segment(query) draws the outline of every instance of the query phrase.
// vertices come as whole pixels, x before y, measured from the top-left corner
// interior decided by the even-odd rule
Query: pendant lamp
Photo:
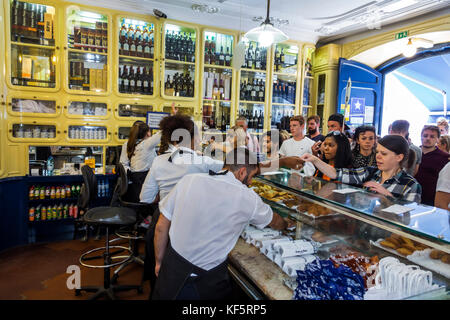
[[[283,42],[289,39],[285,33],[278,29],[274,27],[270,20],[269,16],[270,4],[270,0],[267,0],[267,15],[265,21],[258,27],[252,29],[247,32],[244,37],[251,41],[259,42],[260,46],[267,47],[273,44]]]

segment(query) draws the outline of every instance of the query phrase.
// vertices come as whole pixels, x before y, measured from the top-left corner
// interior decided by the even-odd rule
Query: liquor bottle
[[[126,66],[124,66],[123,69],[122,80],[123,78],[123,91],[120,92],[124,93],[129,93],[130,91],[129,79],[128,70]]]
[[[221,49],[219,55],[219,65],[224,66],[225,64],[225,56],[223,50],[223,46],[221,46]]]
[[[209,45],[208,47],[205,43],[205,64],[211,64],[211,60],[209,52]]]
[[[258,95],[259,93],[258,99],[259,97],[259,101],[263,102],[265,99],[265,86],[263,80],[260,80],[259,85],[260,89],[259,87],[259,91]]]
[[[149,94],[152,95],[153,95],[154,86],[153,71],[152,67],[150,67],[150,69],[148,73],[148,76],[147,76],[149,80]]]
[[[275,56],[275,69],[276,67],[275,71],[277,72],[279,71],[280,63],[280,52],[277,46]]]
[[[241,82],[240,89],[240,100],[243,101],[247,98],[245,96],[246,88],[246,84],[245,82]]]
[[[153,28],[150,28],[149,33],[149,41],[148,41],[150,49],[150,54],[149,58],[153,58],[154,56],[154,35]]]
[[[146,69],[145,65],[142,70],[142,84],[141,93],[146,95],[150,95],[150,87],[149,76],[146,70]]]
[[[134,93],[136,88],[135,89],[136,83],[136,77],[134,71],[134,67],[132,66],[130,66],[129,81],[129,93]]]
[[[255,51],[255,68],[259,70],[260,68],[261,70],[261,53],[259,48],[257,44]]]
[[[137,36],[135,41],[136,45],[136,56],[139,57],[143,57],[144,55],[143,46],[144,48],[144,42],[141,37],[140,35],[138,38]]]
[[[219,85],[219,99],[221,100],[225,100],[224,89],[223,79],[221,77]]]
[[[252,86],[250,78],[247,83],[246,100],[247,101],[251,101],[252,99],[251,95],[252,91]]]
[[[280,57],[280,63],[283,68],[285,64],[285,58],[284,49],[282,49]]]
[[[261,110],[260,115],[258,119],[258,128],[261,132],[263,130],[264,126],[264,115],[263,110]]]
[[[141,69],[138,65],[137,70],[137,72],[135,77],[136,81],[135,86],[135,92],[141,94],[143,93],[142,82],[142,78]]]
[[[129,56],[136,56],[136,43],[133,37],[130,37],[130,31],[128,34]],[[130,28],[132,28],[131,25]]]
[[[253,83],[251,93],[251,101],[256,101],[257,99],[257,94],[256,89],[257,91],[257,86],[256,79],[253,79]]]
[[[217,79],[214,79],[213,92],[213,99],[216,100],[220,98],[218,98],[219,94],[219,88],[217,84]]]
[[[128,39],[128,33],[126,30],[126,29],[125,25],[122,25],[121,34],[121,41],[122,55],[130,55],[130,54],[129,50],[130,46]]]
[[[227,66],[231,66],[231,56],[230,52],[229,47],[227,47],[227,51],[225,57],[225,65]]]
[[[253,69],[254,64],[253,59],[253,53],[252,55],[253,49],[253,44],[251,43],[247,53],[247,68],[249,69]]]

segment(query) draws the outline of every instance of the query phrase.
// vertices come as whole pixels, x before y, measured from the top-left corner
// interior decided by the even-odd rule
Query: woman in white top
[[[131,128],[129,138],[122,148],[122,152],[120,160],[121,164],[126,168],[129,179],[131,183],[128,188],[127,199],[132,202],[139,202],[139,195],[144,181],[156,155],[156,147],[160,142],[162,134],[158,133],[153,136],[151,135],[151,131],[147,124],[141,121],[134,124]]]

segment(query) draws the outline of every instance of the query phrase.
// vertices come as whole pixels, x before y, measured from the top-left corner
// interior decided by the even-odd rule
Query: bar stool
[[[129,240],[129,249],[132,250],[128,260],[117,269],[116,269],[112,278],[112,283],[116,283],[119,273],[127,266],[133,263],[137,263],[139,265],[144,266],[144,257],[138,253],[138,241],[144,240],[145,236],[139,232],[139,225],[147,214],[153,211],[153,205],[142,203],[129,202],[123,199],[127,195],[128,185],[128,178],[125,169],[122,164],[118,164],[116,168],[119,175],[116,187],[115,194],[118,195],[118,199],[121,206],[134,210],[137,218],[135,224],[131,227],[133,228],[125,227],[120,228],[114,233],[120,238]],[[125,256],[121,256],[122,258],[126,258]]]
[[[117,285],[111,283],[110,275],[110,271],[112,267],[118,266],[126,262],[130,259],[132,252],[129,248],[121,246],[111,246],[109,238],[110,228],[116,228],[126,226],[133,226],[136,222],[136,215],[135,211],[129,208],[121,207],[96,207],[90,209],[82,216],[82,220],[85,224],[105,227],[106,233],[105,246],[91,250],[81,255],[79,261],[81,265],[90,268],[102,268],[104,271],[104,281],[103,286],[88,286],[75,289],[75,295],[80,295],[82,291],[91,292],[96,293],[88,299],[93,300],[105,296],[110,299],[115,300],[115,292],[133,290],[137,290],[138,293],[142,293],[142,285]],[[85,182],[82,187],[80,196],[82,201],[86,201],[86,199],[92,199],[92,193],[96,194],[96,189],[97,185],[95,176],[91,168],[87,166],[83,166],[82,171]],[[85,262],[90,254],[99,251],[103,251],[103,265],[93,265]],[[117,262],[111,260],[121,258],[112,256],[110,252],[111,248],[128,251],[130,255]]]

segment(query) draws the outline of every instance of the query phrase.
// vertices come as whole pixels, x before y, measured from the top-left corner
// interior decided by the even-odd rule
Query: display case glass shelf
[[[10,110],[15,114],[19,114],[23,115],[30,114],[55,115],[57,111],[57,106],[55,100],[31,99],[15,98],[11,98],[11,105]]]
[[[52,125],[29,124],[17,123],[12,125],[12,135],[14,138],[25,139],[55,139],[56,135],[56,126]]]
[[[128,117],[137,118],[146,118],[147,114],[147,112],[154,111],[153,106],[151,105],[136,104],[130,103],[123,103],[118,105],[118,116],[121,117],[130,118]]]

